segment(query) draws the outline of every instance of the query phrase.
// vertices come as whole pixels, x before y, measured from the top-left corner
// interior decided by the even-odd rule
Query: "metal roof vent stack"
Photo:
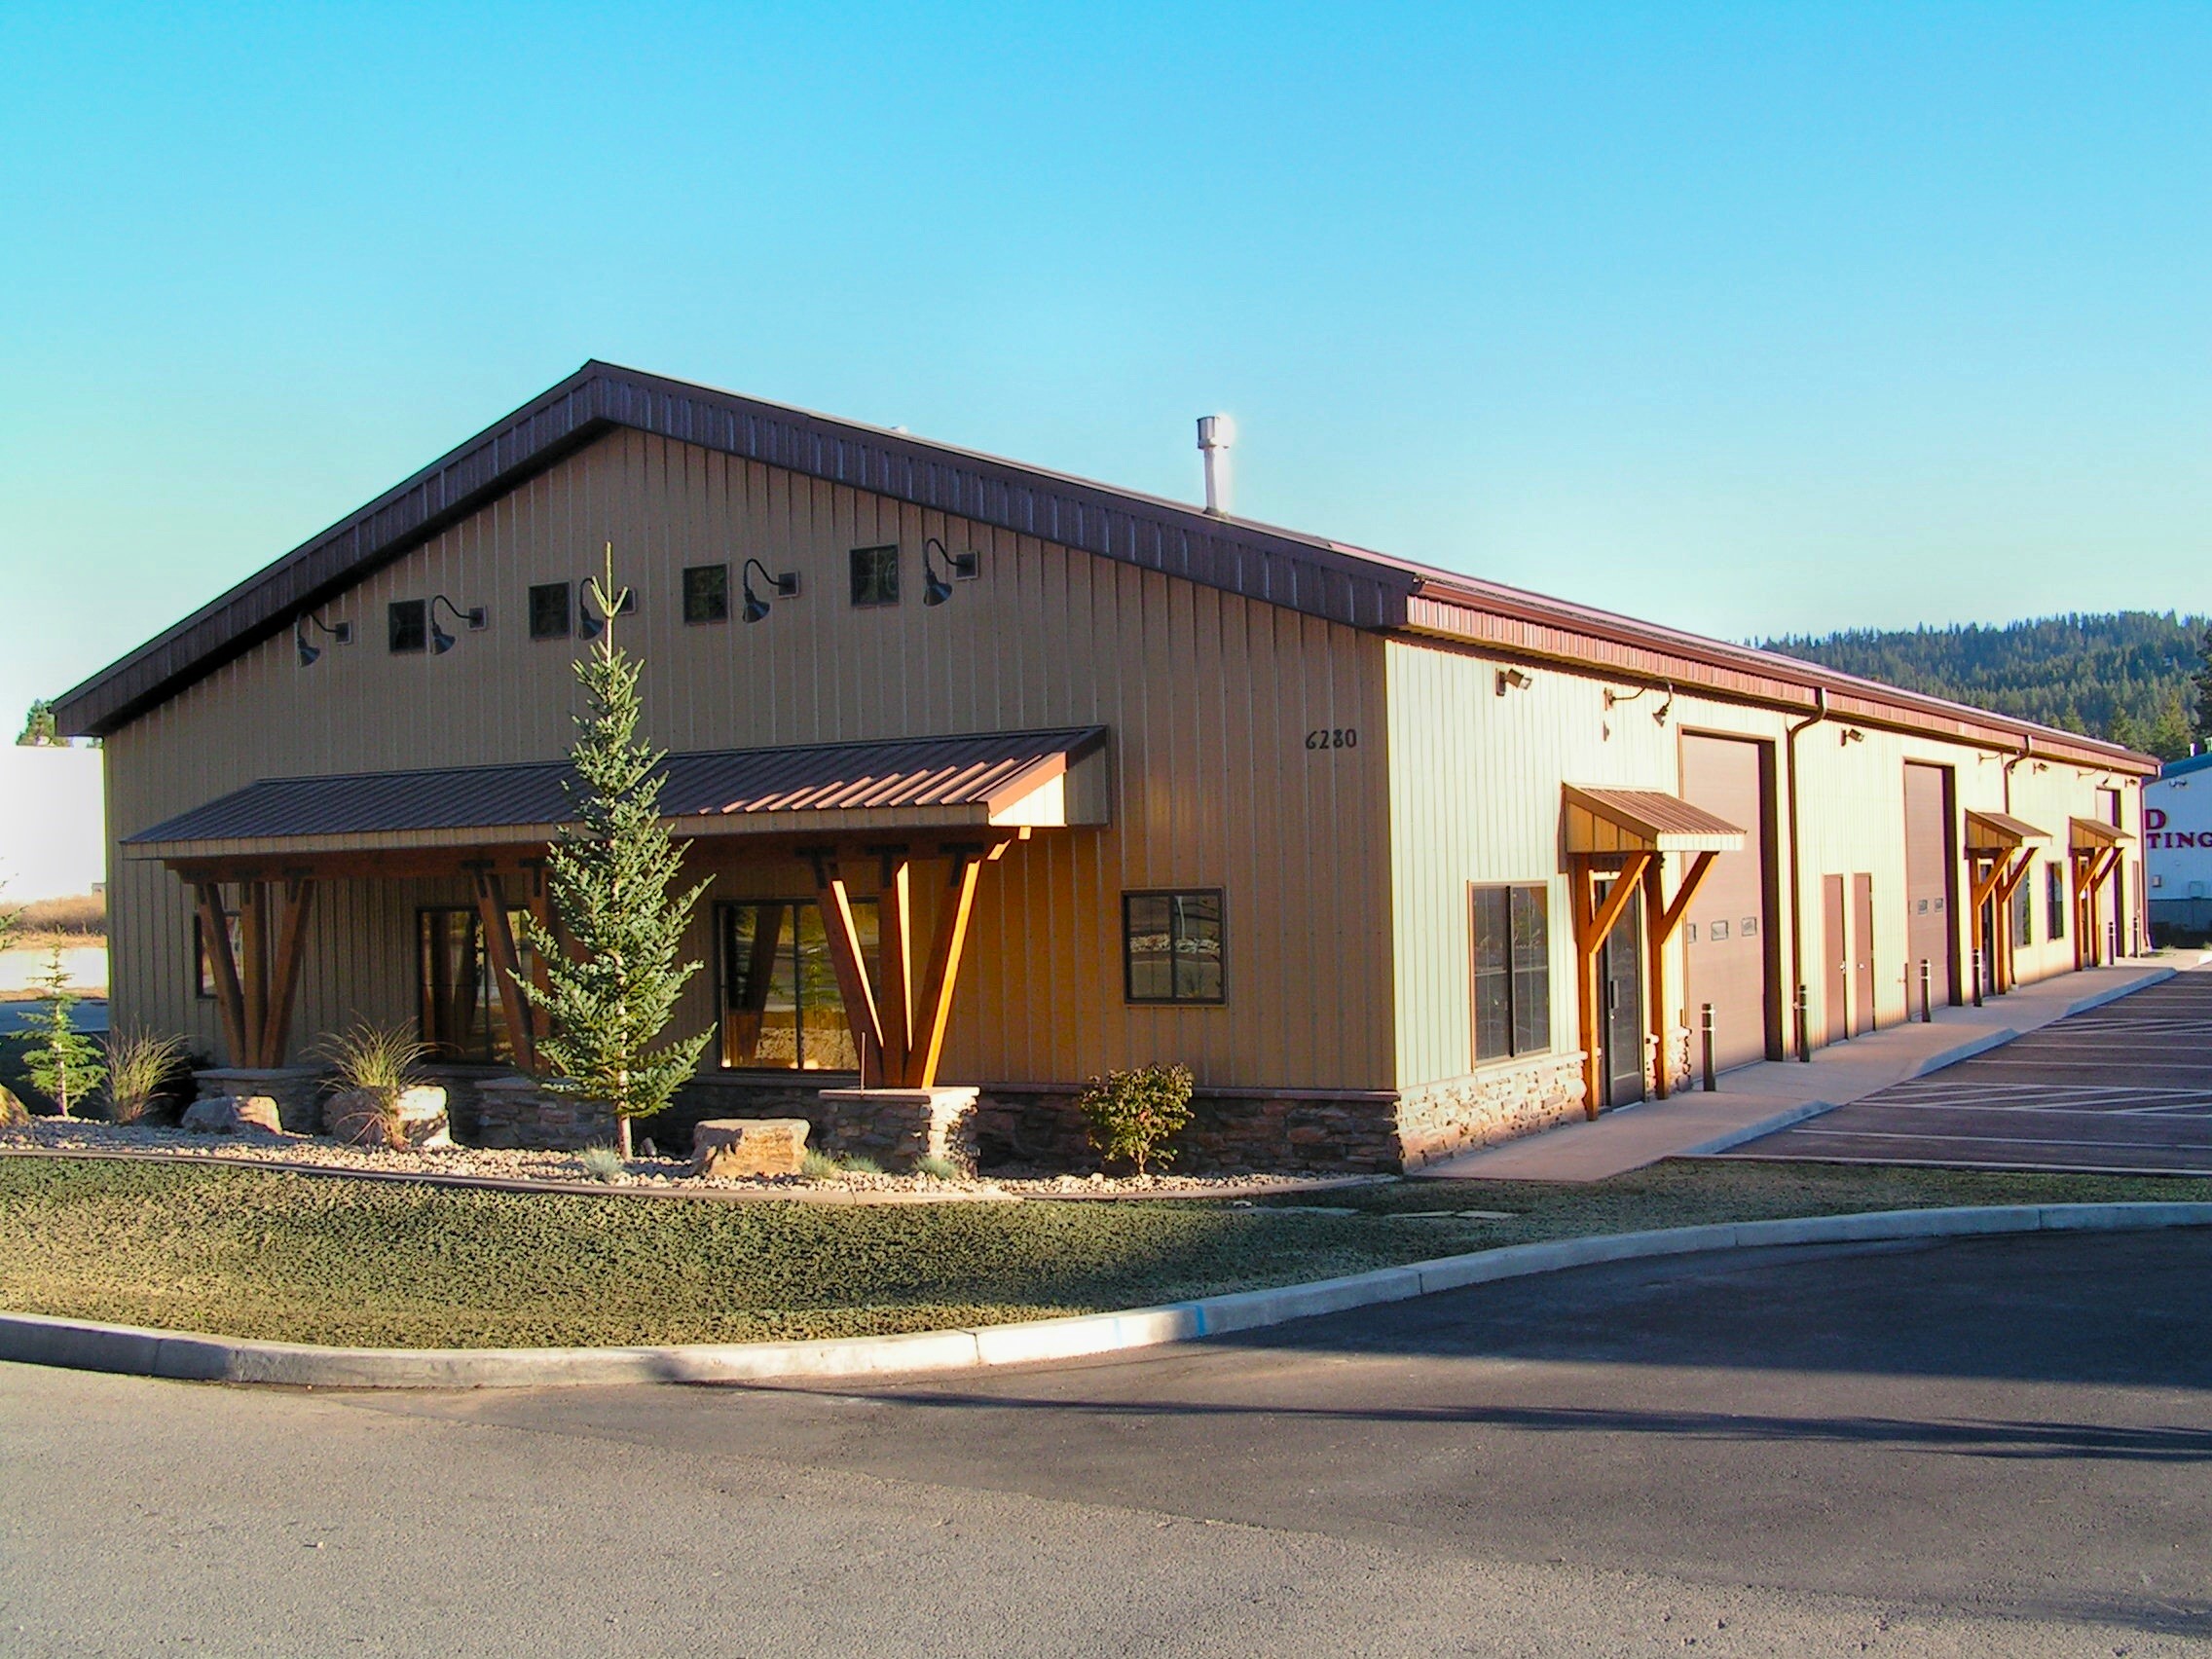
[[[1217,414],[1199,418],[1198,422],[1198,446],[1203,456],[1206,513],[1226,517],[1230,510],[1231,477],[1228,452],[1235,437],[1235,423],[1228,415]]]

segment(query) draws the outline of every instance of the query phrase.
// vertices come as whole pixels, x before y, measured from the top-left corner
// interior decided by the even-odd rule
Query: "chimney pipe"
[[[1198,446],[1203,456],[1206,513],[1227,517],[1230,509],[1231,480],[1228,451],[1235,439],[1235,424],[1229,416],[1219,414],[1199,418],[1198,422]]]

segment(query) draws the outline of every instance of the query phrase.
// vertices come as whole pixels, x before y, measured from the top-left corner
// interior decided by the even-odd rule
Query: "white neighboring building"
[[[2212,753],[2166,763],[2159,777],[2144,787],[2145,860],[2153,926],[2198,933],[2212,932]]]
[[[11,904],[91,893],[104,883],[106,840],[100,750],[84,747],[27,747],[11,744],[0,745],[0,899]]]

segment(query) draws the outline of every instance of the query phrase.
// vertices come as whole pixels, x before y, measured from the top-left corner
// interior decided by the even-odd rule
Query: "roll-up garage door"
[[[1765,744],[1746,740],[1685,734],[1681,741],[1682,797],[1747,831],[1743,850],[1720,854],[1693,902],[1683,929],[1685,960],[1684,994],[1688,1025],[1696,1031],[1703,1003],[1714,1005],[1714,1064],[1723,1069],[1769,1057],[1770,920],[1767,913],[1768,771]]]
[[[1947,767],[1906,762],[1904,767],[1905,876],[1908,916],[1906,971],[1909,1006],[1918,1014],[1921,962],[1929,963],[1932,1001],[1940,1005],[1953,1001],[1956,964],[1956,891],[1951,773]]]

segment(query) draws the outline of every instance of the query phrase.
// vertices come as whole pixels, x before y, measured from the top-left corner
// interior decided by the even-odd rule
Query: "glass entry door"
[[[1645,1083],[1640,906],[1632,903],[1616,923],[1602,949],[1600,981],[1603,1024],[1604,1107],[1611,1108],[1637,1103],[1645,1097]],[[1614,883],[1601,880],[1599,888],[1601,903]]]

